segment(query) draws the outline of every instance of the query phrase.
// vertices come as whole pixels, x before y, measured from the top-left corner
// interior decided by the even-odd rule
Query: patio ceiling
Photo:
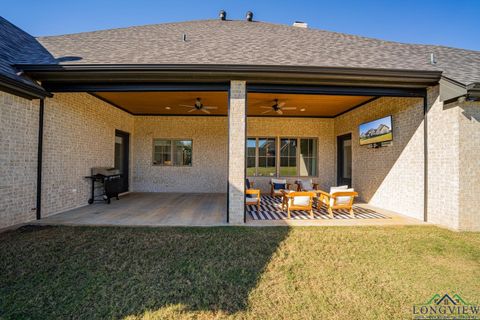
[[[219,91],[190,91],[186,92],[101,92],[93,93],[96,97],[136,115],[207,115],[198,109],[190,113],[191,109],[183,105],[193,105],[196,99],[200,98],[203,105],[218,107],[214,109],[209,109],[211,115],[226,116],[228,108],[228,93]],[[286,117],[290,116],[321,117],[333,117],[359,105],[373,98],[372,96],[321,95],[311,94],[288,94],[266,93],[248,93],[248,116],[265,116]],[[284,110],[282,116],[273,111],[266,113],[268,107],[274,106],[276,100],[286,108],[296,108],[292,110]]]

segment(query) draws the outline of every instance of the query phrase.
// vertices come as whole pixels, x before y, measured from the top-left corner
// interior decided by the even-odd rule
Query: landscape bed
[[[454,292],[473,303],[480,303],[480,233],[457,233],[431,226],[377,227],[349,227],[293,228],[281,227],[255,228],[249,227],[185,228],[53,227],[29,226],[0,234],[0,319],[124,318],[129,319],[221,319],[226,318],[259,319],[388,319],[411,318],[412,305],[426,302],[435,293]]]

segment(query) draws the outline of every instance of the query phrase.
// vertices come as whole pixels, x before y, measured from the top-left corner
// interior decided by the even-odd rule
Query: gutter
[[[477,83],[473,83],[466,86],[467,92],[467,100],[480,100],[480,82],[475,82]]]
[[[22,97],[30,100],[35,99],[42,99],[46,97],[52,97],[53,95],[42,88],[33,86],[0,74],[0,90]]]
[[[34,79],[44,82],[55,83],[70,83],[77,82],[81,83],[96,82],[110,83],[141,82],[221,82],[229,81],[234,78],[238,80],[246,80],[250,83],[306,84],[369,86],[398,87],[425,87],[439,82],[442,71],[420,70],[374,69],[333,67],[288,66],[270,65],[196,64],[158,64],[154,65],[110,64],[32,65],[15,65]]]
[[[455,101],[459,99],[463,99],[467,100],[474,101],[480,100],[480,83],[478,82],[467,85],[461,83],[449,78],[442,76],[439,82],[440,84],[440,100],[446,103],[450,103]]]

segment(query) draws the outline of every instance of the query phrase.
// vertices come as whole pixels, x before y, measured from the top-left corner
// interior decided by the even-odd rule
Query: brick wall
[[[352,133],[352,171],[353,179],[352,184],[362,200],[366,201],[375,206],[401,213],[419,219],[423,219],[424,193],[424,165],[423,122],[423,98],[400,98],[382,97],[352,111],[335,118],[335,136]],[[392,115],[393,139],[391,146],[374,149],[359,145],[359,124]]]
[[[69,93],[67,94],[55,94],[54,98],[45,100],[45,109],[43,173],[42,215],[46,216],[73,208],[85,205],[89,197],[90,183],[84,177],[90,174],[91,167],[102,166],[114,166],[115,129],[132,133],[134,124],[132,116],[86,93]]]
[[[480,199],[480,102],[464,102],[459,105],[459,125],[460,165],[460,190],[459,194],[460,210],[459,230],[480,231],[480,211],[479,207]]]
[[[144,192],[209,192],[222,193],[226,192],[227,170],[227,117],[167,117],[155,116],[145,117],[135,117],[134,147],[135,160],[131,163],[134,165],[133,180],[134,190]],[[180,139],[193,139],[192,167],[155,166],[152,164],[153,156],[153,138]]]
[[[38,124],[39,102],[28,100],[0,91],[0,228],[35,219],[35,214],[36,198],[37,149],[38,135]]]
[[[439,100],[438,93],[438,87],[430,89],[428,93],[429,100],[428,121],[428,221],[455,229],[459,229],[459,194],[460,190],[459,171],[459,149],[458,106],[454,104],[443,105],[445,104]]]

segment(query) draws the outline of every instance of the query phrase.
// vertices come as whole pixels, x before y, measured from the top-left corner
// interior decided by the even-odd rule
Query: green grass
[[[149,319],[388,319],[410,319],[412,305],[426,302],[434,293],[457,292],[468,302],[480,304],[480,233],[457,233],[434,227],[405,227],[239,228],[139,228],[75,227],[27,228],[0,234],[0,319],[83,319],[106,318]]]
[[[259,167],[256,172],[255,168],[247,168],[246,175],[252,177],[256,174],[254,173],[257,172],[257,176],[270,177],[275,177],[276,175],[276,169],[274,168],[269,168]],[[295,167],[281,167],[280,170],[280,177],[296,176],[297,174],[297,168]]]
[[[370,138],[360,138],[360,142],[362,145],[367,144],[378,143],[376,142],[387,141],[392,140],[392,132],[388,133]]]

